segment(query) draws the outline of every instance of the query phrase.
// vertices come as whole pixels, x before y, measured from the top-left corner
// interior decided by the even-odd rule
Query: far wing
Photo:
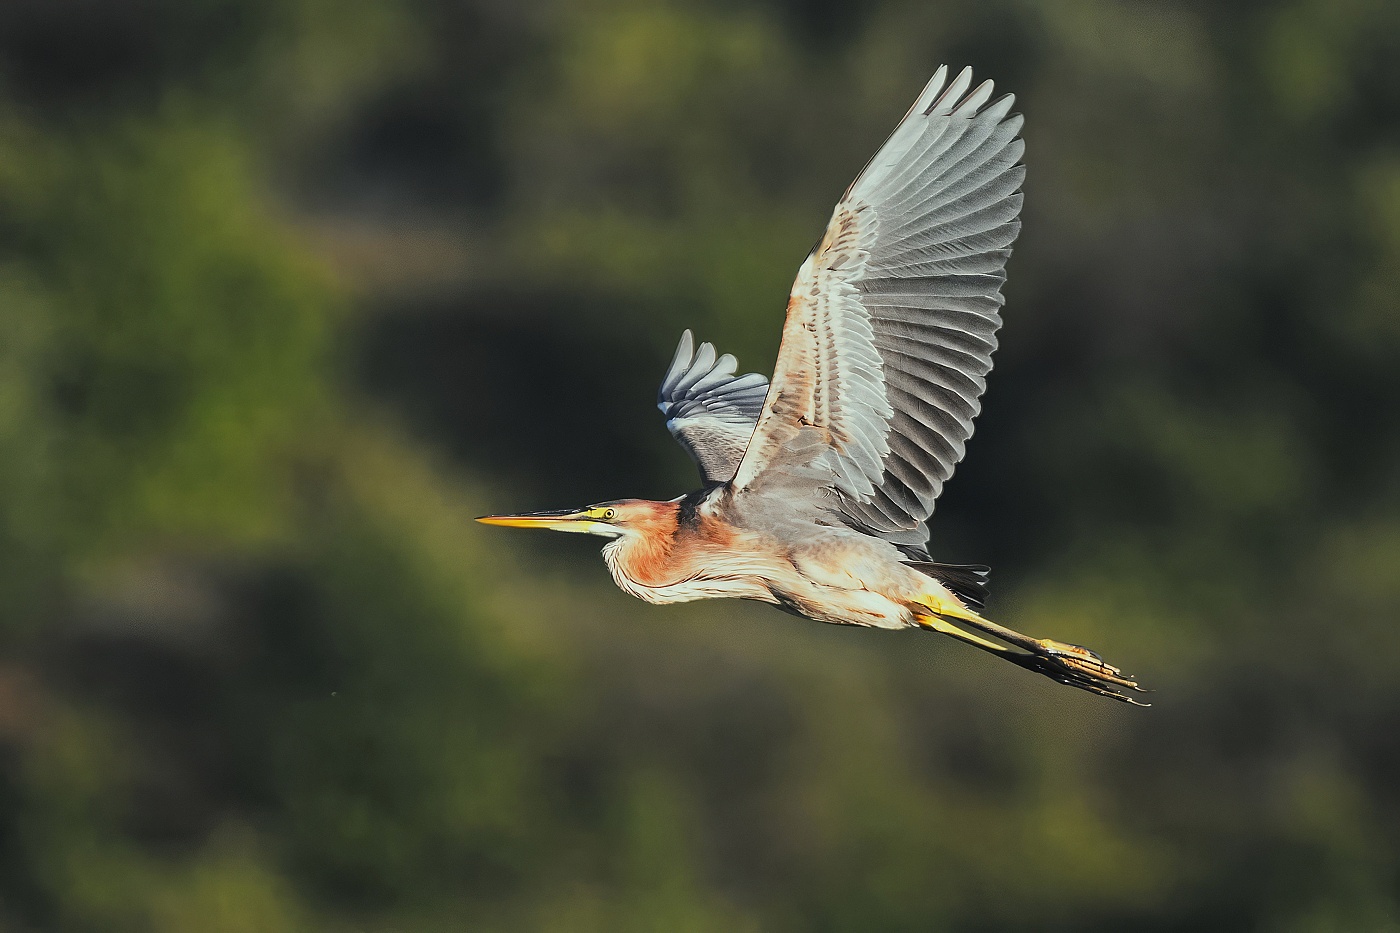
[[[793,477],[836,492],[839,509],[853,525],[900,544],[922,544],[935,500],[964,453],[996,345],[1006,261],[1018,231],[1024,173],[1019,115],[1008,116],[1013,99],[1009,95],[991,103],[991,81],[970,92],[970,69],[946,86],[947,70],[941,67],[899,126],[838,203],[823,240],[802,265],[792,290],[772,388],[733,484],[738,491]]]
[[[668,429],[696,462],[706,484],[724,483],[732,479],[752,435],[768,389],[768,381],[758,374],[735,375],[737,360],[731,355],[718,356],[712,344],[702,343],[696,352],[691,331],[686,330],[682,336],[672,363],[663,379],[658,396],[658,406],[666,417]]]

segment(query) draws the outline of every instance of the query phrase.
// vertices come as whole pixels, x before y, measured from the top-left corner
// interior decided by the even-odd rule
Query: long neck
[[[740,538],[702,513],[694,524],[681,521],[678,503],[647,503],[655,508],[643,523],[634,523],[627,534],[606,544],[603,554],[616,584],[627,593],[654,603],[673,603],[705,598],[732,597],[776,601],[765,581],[770,575],[769,561],[741,544]]]
[[[643,595],[637,590],[662,587],[685,576],[678,564],[677,534],[680,529],[678,518],[678,504],[670,502],[647,502],[648,513],[630,522],[627,532],[607,544],[603,550],[605,560],[618,586],[637,595]]]

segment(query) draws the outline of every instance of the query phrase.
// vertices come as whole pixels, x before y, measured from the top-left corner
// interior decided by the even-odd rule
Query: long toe
[[[1026,666],[1061,683],[1137,706],[1150,706],[1130,694],[1148,692],[1130,676],[1106,662],[1096,653],[1080,646],[1041,639],[1038,643],[1041,650],[1030,656]]]

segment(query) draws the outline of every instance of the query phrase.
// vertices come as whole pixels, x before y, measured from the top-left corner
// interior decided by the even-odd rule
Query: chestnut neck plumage
[[[683,516],[680,501],[634,503],[647,508],[640,516],[630,516],[623,533],[603,547],[603,557],[616,584],[626,592],[652,603],[668,603],[720,597],[752,598],[773,601],[761,571],[734,549],[734,534],[722,532],[718,522],[692,511]]]
[[[647,513],[636,517],[630,516],[622,534],[605,545],[603,555],[613,577],[619,586],[630,593],[646,598],[645,591],[664,586],[685,576],[684,572],[676,573],[676,535],[679,530],[679,507],[677,503],[663,502],[634,503],[647,508]]]

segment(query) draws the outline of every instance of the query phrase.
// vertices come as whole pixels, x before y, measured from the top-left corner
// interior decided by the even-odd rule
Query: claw
[[[1151,706],[1129,695],[1129,691],[1140,693],[1148,692],[1129,675],[1124,675],[1121,670],[1103,661],[1098,654],[1084,647],[1047,640],[1037,640],[1041,651],[1030,656],[1026,666],[1060,683],[1141,707]]]

